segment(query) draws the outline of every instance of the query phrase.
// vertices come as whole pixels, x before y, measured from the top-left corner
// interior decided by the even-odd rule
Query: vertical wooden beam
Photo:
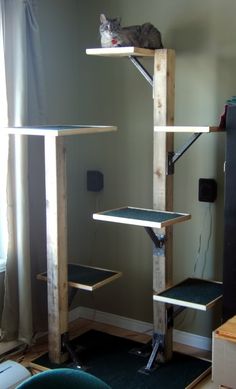
[[[57,137],[50,135],[44,136],[45,146],[45,173],[46,195],[46,212],[47,234],[47,262],[48,284],[48,327],[49,357],[51,362],[59,363],[64,359],[61,351],[61,335],[67,332],[68,328],[68,294],[67,271],[67,218],[66,195],[66,180],[65,151],[63,137]]]
[[[154,66],[154,126],[174,125],[174,107],[175,61],[175,54],[174,50],[164,49],[155,51]],[[172,211],[173,205],[173,176],[166,176],[167,156],[168,151],[173,151],[173,133],[154,132],[154,137],[153,150],[154,154],[153,171],[153,209],[166,210]],[[154,292],[159,292],[170,285],[172,281],[172,226],[155,232],[165,235],[167,239],[164,250],[154,250],[153,257],[153,286]],[[170,359],[172,355],[172,329],[167,327],[166,305],[162,303],[154,302],[154,331],[159,334],[164,336],[165,345],[164,346],[164,359]]]

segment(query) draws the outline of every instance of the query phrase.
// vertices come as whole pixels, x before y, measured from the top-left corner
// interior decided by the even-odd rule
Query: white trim
[[[204,350],[211,351],[212,347],[212,342],[211,338],[204,337],[202,336],[187,332],[174,329],[173,334],[173,338],[175,342]]]
[[[73,309],[69,314],[69,320],[72,321],[81,318],[92,320],[98,322],[116,326],[117,327],[127,329],[127,330],[150,334],[151,335],[153,331],[153,325],[150,323],[144,322],[129,318],[109,313],[100,311],[85,307],[80,306],[80,307]]]
[[[164,303],[174,304],[176,305],[194,309],[205,311],[207,310],[207,305],[199,304],[183,300],[176,299],[164,296],[158,295],[159,294],[155,295],[154,294],[153,299],[154,301],[158,301]]]
[[[22,341],[21,341],[15,340],[17,341],[10,341],[4,342],[0,342],[0,356],[6,353],[8,353],[12,350],[13,350],[18,347],[19,347],[24,344]]]
[[[69,316],[69,320],[72,321],[81,318],[88,319],[103,323],[112,325],[129,330],[137,332],[149,334],[151,335],[153,331],[153,325],[150,323],[137,320],[113,314],[96,310],[89,308],[80,306],[70,311]],[[211,338],[204,337],[199,335],[174,329],[173,334],[173,340],[176,342],[204,350],[211,351]]]

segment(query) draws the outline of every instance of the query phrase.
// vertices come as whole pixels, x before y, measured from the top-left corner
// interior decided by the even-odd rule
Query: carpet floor
[[[108,334],[97,330],[91,330],[81,335],[73,340],[73,347],[78,350],[77,353],[82,364],[86,371],[100,378],[107,383],[114,389],[118,389],[122,388],[127,389],[152,389],[156,388],[161,389],[183,389],[187,387],[194,381],[211,367],[211,363],[207,361],[189,356],[184,354],[174,353],[171,361],[164,364],[160,364],[158,368],[149,375],[140,373],[139,369],[145,367],[148,361],[148,356],[144,357],[130,353],[130,350],[137,348],[138,349],[142,348],[143,344],[135,341]],[[59,365],[51,363],[48,358],[48,353],[32,361],[32,365],[39,366],[46,368],[71,367],[73,368],[73,364],[69,361]]]

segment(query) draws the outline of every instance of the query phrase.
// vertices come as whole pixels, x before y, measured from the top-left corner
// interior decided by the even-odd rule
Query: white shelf
[[[157,132],[177,132],[181,133],[182,132],[200,133],[219,132],[225,131],[219,127],[203,126],[154,126],[154,131]]]
[[[75,264],[68,264],[68,286],[75,288],[89,291],[93,291],[107,284],[116,280],[116,279],[121,277],[122,273],[118,271],[116,271],[95,267],[83,265]],[[47,272],[37,274],[37,280],[47,281]]]
[[[187,278],[187,279],[178,284],[166,289],[160,293],[154,294],[152,299],[156,301],[176,305],[184,307],[189,308],[205,311],[210,308],[218,301],[222,298],[223,292],[223,287],[221,282],[214,281],[195,278]]]
[[[91,55],[101,56],[110,57],[124,57],[131,56],[150,57],[154,57],[155,50],[141,48],[133,47],[115,47],[111,48],[96,48],[86,49],[86,54]]]
[[[118,127],[112,126],[108,126],[86,125],[69,125],[71,126],[54,125],[52,126],[48,125],[46,126],[37,126],[17,127],[13,127],[5,128],[6,134],[23,135],[31,135],[44,136],[51,135],[56,137],[61,136],[75,135],[90,134],[94,134],[99,133],[116,131]]]
[[[129,207],[123,207],[125,208],[120,208],[93,214],[93,219],[103,221],[125,224],[147,227],[156,228],[161,228],[181,222],[185,221],[191,218],[190,214],[177,213],[165,211],[152,210],[148,209]]]

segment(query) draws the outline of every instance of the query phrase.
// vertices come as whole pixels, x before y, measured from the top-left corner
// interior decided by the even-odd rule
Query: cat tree
[[[174,224],[190,220],[190,215],[181,213],[173,212],[173,182],[174,164],[197,139],[203,133],[220,131],[219,127],[174,127],[174,116],[175,52],[168,49],[152,50],[130,47],[105,49],[88,49],[86,54],[91,55],[119,57],[128,57],[149,83],[153,89],[154,107],[153,160],[153,210],[128,207],[96,213],[93,217],[97,220],[135,225],[144,227],[153,243],[153,318],[154,330],[151,354],[147,364],[142,371],[148,375],[160,360],[164,362],[172,359],[173,346],[172,341],[173,320],[179,312],[188,307],[196,309],[206,310],[212,306],[222,297],[222,284],[217,282],[189,278],[178,285],[173,286],[172,273],[173,255],[172,250]],[[64,141],[64,136],[76,136],[81,134],[114,131],[115,127],[91,126],[76,126],[52,127],[41,127],[11,128],[7,132],[13,136],[22,136],[40,135],[44,137],[45,151],[46,200],[47,206],[46,214],[47,224],[47,272],[40,274],[38,278],[47,282],[48,292],[49,352],[49,362],[59,364],[68,359],[68,352],[76,358],[70,345],[68,330],[68,287],[89,290],[93,290],[108,283],[120,277],[120,272],[103,269],[96,269],[76,264],[68,264],[67,245],[66,176],[65,164],[66,156]],[[174,132],[187,132],[194,133],[178,152],[174,152],[173,147]],[[154,77],[152,78],[137,57],[154,57]],[[208,290],[207,297],[197,291]],[[189,295],[185,291],[194,290],[194,294]],[[44,367],[36,365],[41,371]]]

